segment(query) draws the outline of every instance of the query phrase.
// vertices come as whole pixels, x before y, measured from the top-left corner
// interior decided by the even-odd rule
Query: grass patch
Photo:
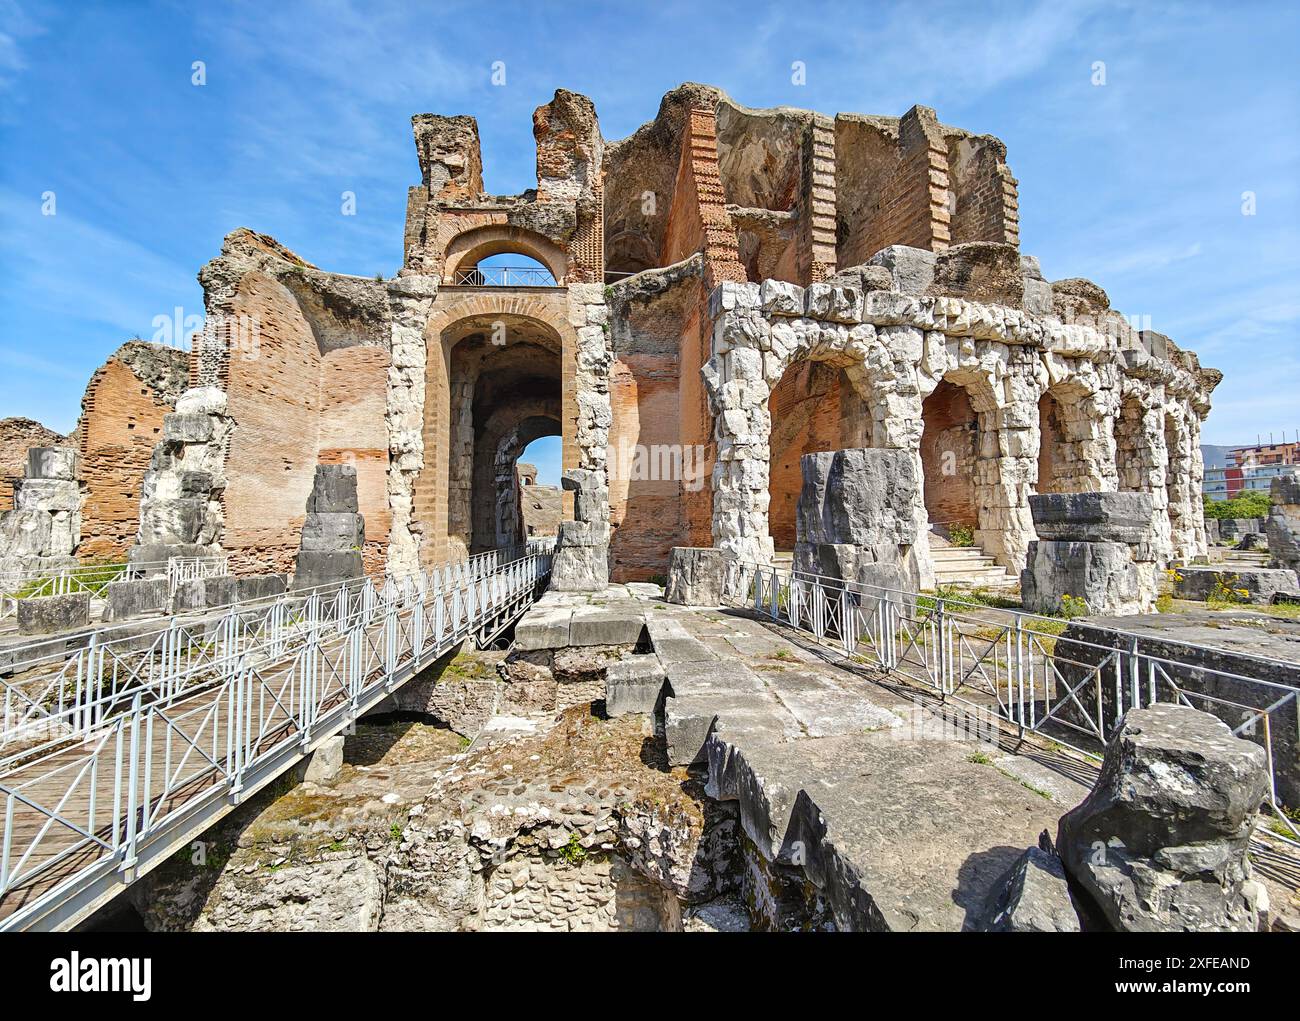
[[[990,756],[983,752],[975,752],[969,756],[967,761],[973,764],[980,765],[992,765],[992,760]]]

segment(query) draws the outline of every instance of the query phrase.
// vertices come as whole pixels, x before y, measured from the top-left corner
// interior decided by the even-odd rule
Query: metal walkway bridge
[[[0,930],[69,929],[313,751],[323,740],[341,732],[429,664],[469,638],[484,646],[505,631],[539,596],[550,576],[550,548],[536,544],[525,550],[488,553],[380,585],[360,580],[328,593],[297,594],[229,608],[226,612],[89,645],[54,664],[47,655],[4,686],[4,730],[0,734],[0,807],[3,811],[3,841],[0,845]]]

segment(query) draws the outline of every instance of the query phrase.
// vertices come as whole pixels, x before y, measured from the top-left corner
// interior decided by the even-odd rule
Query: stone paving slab
[[[742,821],[749,836],[781,860],[800,865],[828,899],[841,929],[958,931],[975,923],[998,881],[1043,829],[1052,830],[1063,810],[993,767],[970,762],[971,742],[894,739],[887,733],[777,742],[740,740],[736,745],[737,764],[732,768],[762,781],[739,784]],[[711,742],[731,741],[719,734]]]
[[[872,732],[899,727],[903,724],[898,715],[857,693],[832,683],[818,674],[808,671],[780,669],[764,673],[764,680],[785,708],[797,719],[806,735],[814,738]]]
[[[706,766],[709,795],[739,802],[742,826],[759,851],[774,861],[799,866],[828,899],[841,929],[958,930],[977,921],[989,895],[1020,854],[1087,792],[1084,787],[1025,757],[1004,754],[982,737],[857,674],[839,668],[757,621],[731,618],[732,635],[720,637],[732,653],[681,674],[685,699],[667,699],[664,713],[692,716],[691,740],[699,740],[701,720],[708,722],[708,735],[696,764]],[[691,635],[715,651],[720,647],[713,623],[700,613],[657,629],[651,612],[651,634]]]

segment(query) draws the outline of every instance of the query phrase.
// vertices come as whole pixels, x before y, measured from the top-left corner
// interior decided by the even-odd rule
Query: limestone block
[[[1060,859],[1054,854],[1036,847],[1027,849],[1016,862],[1004,882],[997,888],[989,906],[987,919],[980,927],[982,931],[1001,932],[1077,932],[1081,929],[1079,918],[1070,895],[1065,870]]]
[[[80,510],[81,499],[79,485],[74,481],[52,478],[29,478],[14,481],[14,508],[20,510],[66,511],[75,512]]]
[[[333,464],[316,466],[312,492],[309,497],[306,510],[308,514],[345,513],[356,513],[358,509],[356,468],[352,465]]]
[[[171,613],[185,613],[197,611],[207,608],[207,579],[200,578],[196,579],[188,579],[177,584],[171,594],[170,609]]]
[[[723,552],[716,548],[674,547],[670,555],[665,598],[670,603],[691,606],[717,606],[721,604],[725,567]]]
[[[1045,280],[1033,279],[1026,277],[1023,282],[1024,291],[1023,306],[1025,311],[1034,315],[1043,316],[1052,314],[1053,302],[1053,296],[1052,285]]]
[[[1262,605],[1272,604],[1279,596],[1300,600],[1300,582],[1295,571],[1287,569],[1212,566],[1190,567],[1177,568],[1174,578],[1174,595],[1181,599],[1204,601],[1210,599],[1224,599]]]
[[[1213,716],[1180,704],[1158,704],[1128,712],[1106,752],[1099,779],[1087,799],[1061,819],[1056,844],[1067,871],[1094,899],[1110,925],[1121,931],[1254,931],[1257,926],[1256,906],[1245,889],[1251,876],[1246,851],[1258,810],[1269,789],[1264,748],[1234,736],[1228,726]]]
[[[185,497],[172,500],[154,500],[142,502],[140,527],[138,535],[140,543],[147,545],[202,545],[216,540],[214,524],[208,513],[209,507],[207,498],[202,497]]]
[[[803,288],[793,283],[771,279],[763,280],[760,289],[760,299],[762,309],[765,315],[774,315],[796,317],[803,315],[804,309],[804,299]]]
[[[51,516],[43,510],[13,510],[0,515],[0,554],[6,559],[20,559],[43,556],[50,547],[52,530]]]
[[[1083,600],[1091,613],[1147,613],[1154,605],[1156,592],[1143,587],[1141,576],[1127,546],[1121,543],[1041,540],[1030,543],[1026,569],[1021,574],[1022,604],[1027,611],[1039,613],[1056,613],[1062,610],[1065,596]]]
[[[625,645],[637,645],[643,640],[645,627],[644,618],[635,613],[597,610],[579,607],[571,616],[568,645],[577,647]]]
[[[525,614],[515,626],[515,648],[521,651],[535,651],[568,647],[572,611],[538,607],[534,607]]]
[[[214,437],[214,422],[208,414],[197,412],[185,413],[173,412],[165,415],[163,419],[163,437],[165,441],[178,444],[200,444],[209,442]]]
[[[918,491],[917,463],[910,453],[899,449],[850,449],[805,454],[801,459],[803,485],[797,507],[797,530],[800,541],[812,544],[842,544],[873,546],[889,543],[912,546],[916,540],[915,503]]]
[[[204,579],[204,600],[206,608],[218,608],[276,597],[286,592],[286,578],[282,575],[235,576],[225,575]]]
[[[325,739],[319,743],[298,767],[303,781],[313,783],[326,783],[336,778],[343,766],[345,738],[341,735],[337,735]]]
[[[78,464],[78,454],[75,448],[67,447],[31,447],[27,453],[27,478],[38,479],[75,481]]]
[[[1154,541],[1152,496],[1148,493],[1132,492],[1081,492],[1032,495],[1028,500],[1036,532],[1041,540],[1116,542],[1131,544],[1149,543]]]
[[[112,582],[106,588],[107,604],[104,614],[105,621],[117,621],[148,613],[158,612],[167,609],[170,596],[168,581],[165,577],[150,579],[134,579]]]
[[[570,538],[566,543],[566,536],[572,534],[565,526],[581,523],[561,522],[559,537],[552,565],[551,588],[563,592],[601,592],[609,586],[608,545],[575,545]]]
[[[850,285],[857,288],[864,296],[873,291],[890,291],[893,287],[893,276],[884,266],[863,264],[838,271],[826,282],[839,285]]]
[[[933,281],[937,257],[935,253],[926,250],[899,245],[892,245],[874,254],[868,261],[868,265],[882,266],[890,272],[893,280],[893,290],[904,294],[919,295],[927,293]]]
[[[606,714],[611,717],[632,713],[648,714],[655,712],[659,704],[667,679],[667,674],[658,657],[652,654],[629,656],[608,665],[606,672]]]
[[[364,577],[363,553],[359,550],[343,551],[312,551],[300,549],[296,557],[292,588],[296,593],[319,588],[325,595],[349,582],[358,581]]]
[[[90,593],[80,592],[70,594],[22,599],[17,600],[17,626],[19,635],[32,635],[51,634],[89,626]]]
[[[805,312],[811,318],[842,323],[857,323],[863,319],[863,296],[861,291],[855,286],[826,283],[812,283],[805,290]]]
[[[168,562],[171,558],[196,558],[210,555],[212,551],[209,547],[197,544],[141,543],[132,547],[128,554],[128,562],[133,566],[133,573],[146,578],[163,576],[167,574]]]
[[[365,542],[364,515],[351,512],[322,512],[307,514],[301,532],[301,548],[310,551],[346,551],[362,549]]]
[[[895,545],[859,546],[848,544],[811,544],[799,542],[794,546],[794,571],[832,581],[846,581],[872,589],[884,589],[896,594],[909,608],[913,603],[909,596],[920,588],[919,565],[911,552],[903,553]]]

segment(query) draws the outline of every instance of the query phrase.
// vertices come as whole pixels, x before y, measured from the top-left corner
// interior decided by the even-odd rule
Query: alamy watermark
[[[187,351],[191,350],[194,336],[201,336],[200,344],[204,352],[226,351],[246,361],[256,360],[260,354],[260,320],[259,316],[212,314],[214,315],[187,314],[182,306],[176,306],[170,314],[161,314],[154,317],[151,323],[153,331],[151,342]]]
[[[684,491],[695,492],[702,490],[705,480],[705,451],[703,445],[663,444],[636,444],[620,441],[618,445],[610,444],[606,450],[610,482],[670,481],[680,482]]]

